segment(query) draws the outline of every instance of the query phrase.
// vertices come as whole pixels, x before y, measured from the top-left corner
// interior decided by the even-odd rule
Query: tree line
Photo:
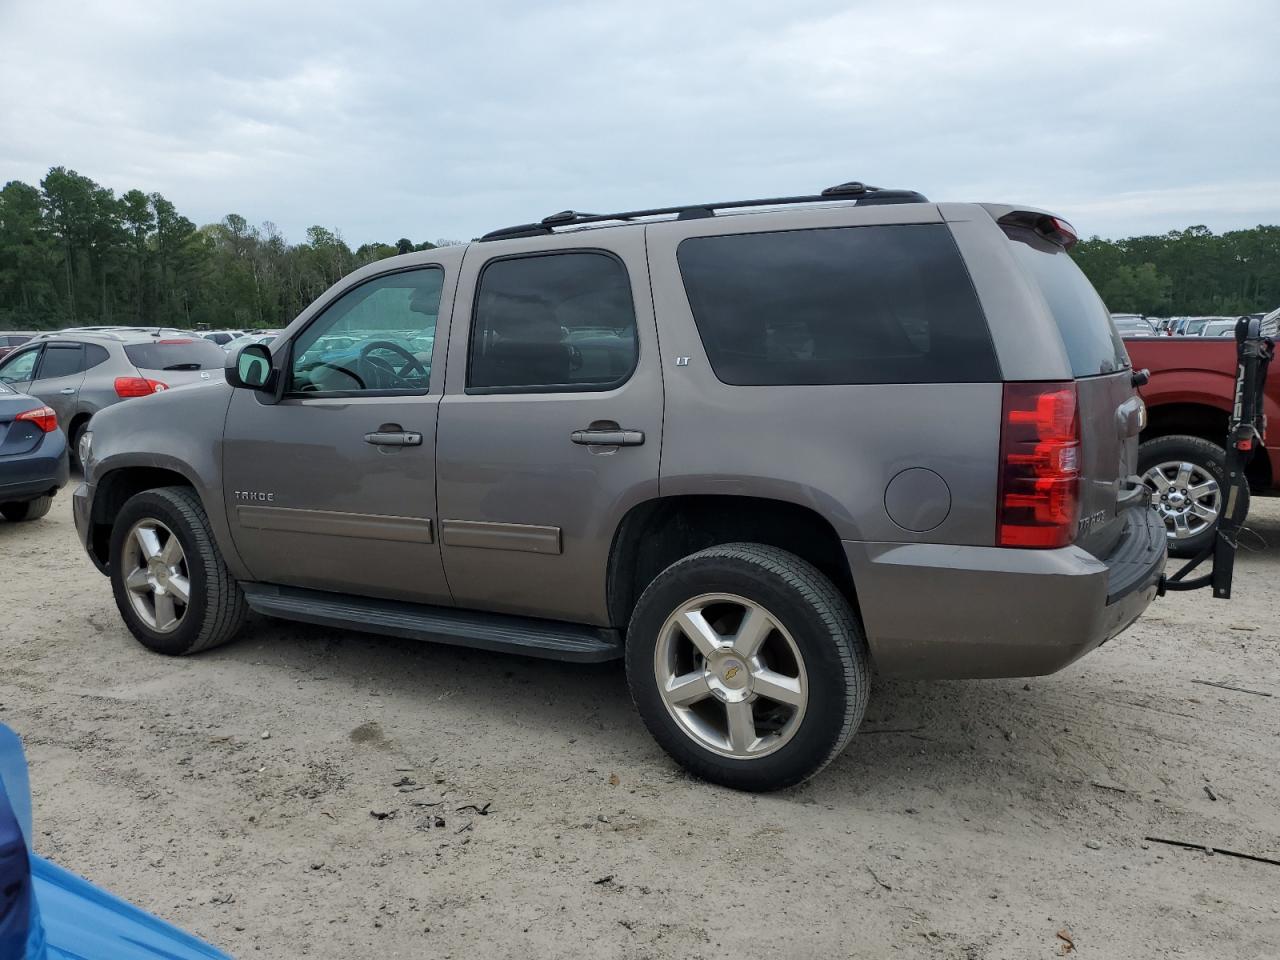
[[[305,242],[290,244],[271,221],[256,227],[234,212],[215,224],[198,227],[161,194],[132,189],[120,195],[73,170],[54,166],[36,187],[15,179],[0,189],[0,330],[51,329],[74,325],[116,324],[224,328],[281,328],[334,282],[363,264],[402,253],[432,248],[448,241],[367,243],[352,250],[338,232],[317,225],[307,229]]]
[[[1112,311],[1141,313],[1152,316],[1220,315],[1235,316],[1280,308],[1280,226],[1261,226],[1215,234],[1204,226],[1113,241],[1095,237],[1077,244],[1071,253]]]
[[[303,242],[290,244],[271,221],[254,227],[242,216],[230,213],[218,223],[198,227],[161,194],[132,189],[121,195],[72,170],[54,166],[38,186],[10,180],[0,191],[0,329],[52,329],[67,325],[128,324],[186,327],[276,328],[284,326],[327,287],[357,267],[382,258],[438,245],[401,238],[393,244],[368,242],[352,250],[337,231],[312,225]],[[1208,314],[1235,315],[1280,307],[1280,226],[1264,226],[1215,234],[1202,225],[1184,230],[1112,241],[1096,237],[1078,243],[1071,253],[1112,310],[1162,316]]]

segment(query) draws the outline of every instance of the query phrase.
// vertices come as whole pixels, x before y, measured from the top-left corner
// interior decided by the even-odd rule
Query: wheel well
[[[1226,435],[1228,426],[1228,412],[1207,405],[1183,403],[1156,406],[1148,409],[1148,423],[1141,436],[1142,442],[1168,435],[1186,435],[1195,436],[1221,445]]]
[[[68,425],[67,434],[69,439],[74,437],[77,427],[88,422],[91,418],[92,414],[88,413],[79,413],[73,417]]]
[[[161,468],[147,467],[134,467],[115,470],[97,480],[90,525],[90,548],[94,557],[104,569],[108,566],[111,531],[116,517],[123,506],[131,497],[145,490],[169,486],[192,486],[188,479],[177,472]]]
[[[610,555],[608,589],[610,619],[614,626],[625,629],[635,604],[645,587],[665,568],[685,556],[714,545],[735,542],[751,542],[779,547],[807,560],[828,577],[857,610],[854,586],[841,541],[829,522],[812,509],[784,501],[727,495],[667,497],[639,504],[626,515],[616,531]]]
[[[1148,424],[1140,438],[1142,442],[1170,435],[1184,435],[1195,436],[1221,446],[1226,438],[1229,422],[1227,411],[1203,404],[1180,403],[1160,405],[1148,409]],[[1271,463],[1264,450],[1254,456],[1246,470],[1246,477],[1252,491],[1262,491],[1269,489],[1273,482]]]

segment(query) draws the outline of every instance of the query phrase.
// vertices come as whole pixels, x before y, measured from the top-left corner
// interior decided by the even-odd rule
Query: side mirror
[[[233,387],[262,391],[272,391],[275,381],[270,352],[266,346],[261,344],[248,344],[227,359],[225,374],[226,379]]]

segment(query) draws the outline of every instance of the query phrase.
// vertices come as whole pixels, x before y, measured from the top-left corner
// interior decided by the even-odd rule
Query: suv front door
[[[236,389],[229,408],[224,440],[223,493],[237,551],[256,581],[439,604],[450,603],[436,538],[435,483],[436,418],[444,374],[436,337],[445,335],[454,279],[442,265],[428,265],[362,278],[318,307],[311,320],[289,339],[273,344],[273,357],[285,378],[279,402],[256,391]]]
[[[663,408],[663,391],[642,228],[612,232],[608,251],[592,247],[581,234],[474,245],[469,249],[459,280],[458,316],[451,339],[446,394],[440,406],[437,485],[444,564],[458,606],[608,625],[606,579],[613,534],[628,508],[657,495]]]
[[[36,373],[36,378],[26,391],[40,399],[56,412],[59,425],[64,431],[69,430],[70,422],[76,408],[78,393],[85,377],[85,352],[82,343],[54,341],[45,345]]]

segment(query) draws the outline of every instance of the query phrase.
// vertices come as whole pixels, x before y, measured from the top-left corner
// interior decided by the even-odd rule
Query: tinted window
[[[984,318],[959,253],[945,224],[925,224],[823,229],[692,238],[679,244],[678,260],[693,315],[716,377],[732,385],[998,381],[998,368]]]
[[[9,383],[30,381],[40,352],[39,347],[12,354],[0,364],[0,378]]]
[[[109,359],[109,352],[104,348],[96,344],[84,344],[85,358],[84,366],[86,370],[94,367],[104,362]]]
[[[334,301],[294,342],[290,392],[319,393],[378,391],[425,392],[428,388],[444,274],[439,267],[428,267],[380,277],[357,286]]]
[[[126,356],[136,368],[149,370],[191,370],[220,369],[225,365],[226,354],[216,345],[204,339],[164,338],[149,342],[126,345],[124,349]]]
[[[38,379],[43,380],[69,376],[80,372],[84,369],[83,362],[83,353],[80,344],[68,345],[49,344],[46,348],[39,367]]]
[[[1129,366],[1127,353],[1105,305],[1086,277],[1064,249],[1039,237],[1030,230],[1006,227],[1015,256],[1043,294],[1061,335],[1074,377],[1085,377],[1118,371]]]
[[[634,369],[638,352],[636,321],[628,275],[623,264],[610,255],[588,251],[503,259],[488,264],[481,275],[474,314],[469,359],[468,388],[484,390],[600,390],[624,383]]]

